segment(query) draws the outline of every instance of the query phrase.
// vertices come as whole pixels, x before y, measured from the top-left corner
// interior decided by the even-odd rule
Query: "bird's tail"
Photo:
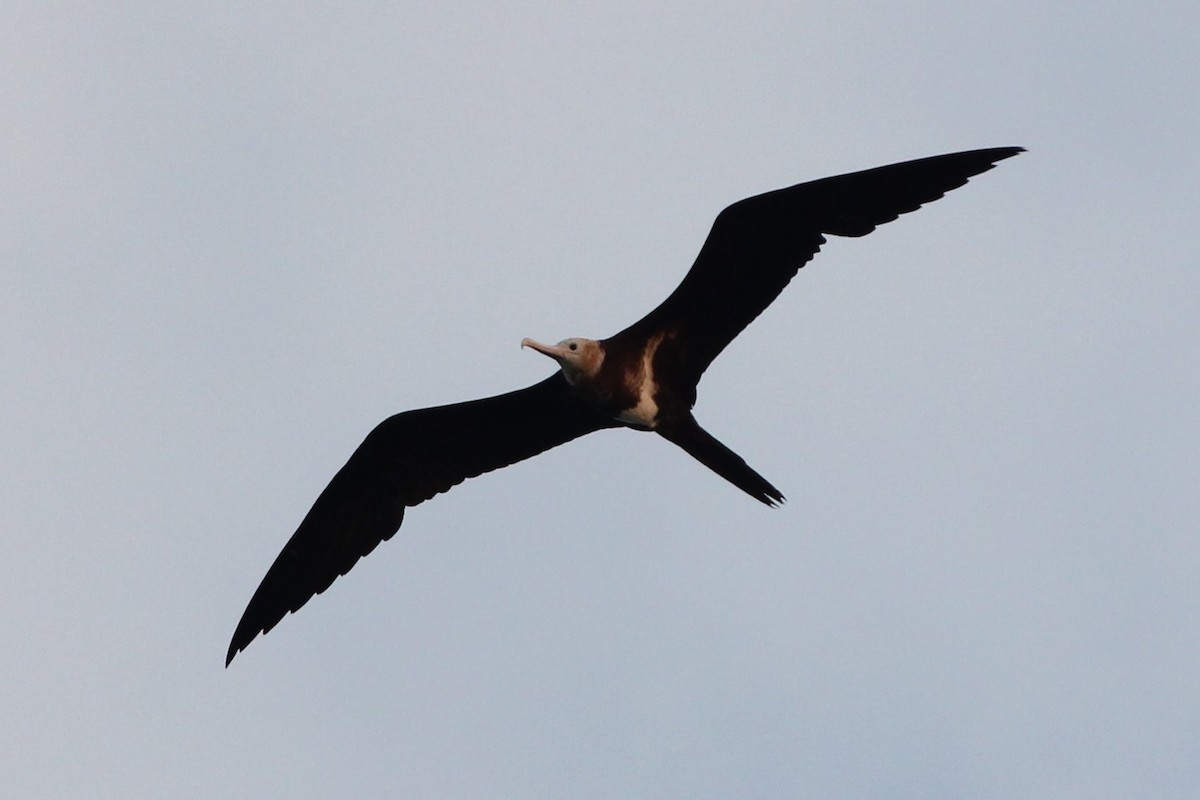
[[[700,427],[693,417],[689,416],[677,423],[655,428],[659,434],[681,448],[716,473],[764,504],[774,507],[785,501],[782,493],[756,472],[739,456]]]

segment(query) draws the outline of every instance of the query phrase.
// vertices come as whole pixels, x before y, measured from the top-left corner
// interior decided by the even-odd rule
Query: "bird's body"
[[[575,338],[550,347],[527,338],[521,343],[557,360],[562,364],[564,378],[576,394],[603,414],[622,424],[638,429],[653,430],[658,427],[661,414],[673,404],[655,378],[658,352],[665,337],[661,332],[640,343],[638,349],[623,352],[612,342]]]
[[[736,454],[701,428],[692,415],[697,385],[707,367],[738,333],[766,308],[823,243],[827,234],[857,237],[942,195],[1022,149],[1010,147],[937,156],[805,183],[738,201],[720,213],[693,267],[676,290],[644,318],[605,340],[572,338],[550,346],[527,339],[521,343],[558,361],[561,370],[535,385],[495,397],[398,414],[378,424],[323,491],[254,594],[234,634],[225,664],[261,632],[265,633],[398,530],[406,510],[469,478],[519,461],[581,436],[604,428],[626,427],[659,434],[759,501],[771,506],[783,502],[783,495]]]

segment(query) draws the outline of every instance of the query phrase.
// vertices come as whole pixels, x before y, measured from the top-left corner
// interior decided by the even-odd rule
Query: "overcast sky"
[[[0,604],[0,793],[12,797],[809,798],[1190,798],[1200,796],[1200,269],[1197,265],[1200,64],[1194,3],[903,3],[351,4],[16,3],[0,7]],[[737,198],[801,181],[948,151],[1009,144],[1030,149],[934,204],[858,240],[833,240],[704,377],[696,416],[789,497],[783,509],[765,509],[657,437],[607,431],[462,486],[410,512],[398,536],[223,669],[227,641],[251,593],[320,490],[376,422],[400,410],[498,393],[542,379],[551,367],[519,340],[611,335],[655,305],[683,276],[718,210]]]

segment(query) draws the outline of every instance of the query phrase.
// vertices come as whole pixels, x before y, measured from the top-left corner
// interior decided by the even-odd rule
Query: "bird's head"
[[[573,386],[581,378],[593,378],[598,373],[604,358],[604,350],[599,341],[578,337],[564,340],[555,345],[546,345],[528,338],[523,339],[521,343],[522,347],[529,347],[552,358],[560,364],[565,378]]]

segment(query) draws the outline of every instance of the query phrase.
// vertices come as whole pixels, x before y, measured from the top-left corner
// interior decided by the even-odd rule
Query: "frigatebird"
[[[692,413],[698,384],[706,368],[735,337],[769,305],[830,236],[859,237],[942,196],[1024,148],[1004,147],[940,155],[813,181],[743,199],[718,214],[694,264],[675,291],[645,317],[608,339],[569,338],[551,346],[525,338],[521,343],[557,361],[560,370],[533,386],[498,396],[397,414],[378,424],[321,493],[256,590],[233,635],[225,665],[260,633],[267,633],[289,612],[295,612],[399,529],[406,510],[470,478],[517,462],[592,432],[618,427],[656,432],[749,495],[771,507],[783,502],[783,494],[697,423]]]

